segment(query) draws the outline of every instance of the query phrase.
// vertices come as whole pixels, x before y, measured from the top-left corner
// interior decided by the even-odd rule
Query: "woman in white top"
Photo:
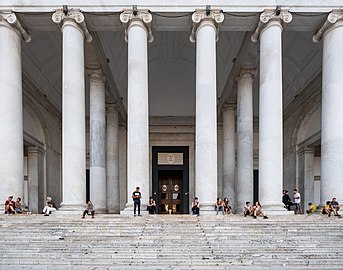
[[[51,197],[46,197],[46,204],[43,209],[42,213],[44,213],[44,216],[49,216],[49,214],[55,211],[57,211],[55,204],[53,202]]]
[[[257,201],[254,206],[253,209],[253,215],[255,220],[259,214],[260,217],[260,215],[263,216],[264,219],[268,219],[268,217],[264,214],[263,209],[260,203],[260,202]]]

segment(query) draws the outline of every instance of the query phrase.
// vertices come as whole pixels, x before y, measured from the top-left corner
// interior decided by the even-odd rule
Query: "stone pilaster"
[[[22,91],[22,79],[21,40],[28,42],[32,39],[28,33],[22,26],[14,13],[5,13],[1,12],[0,15],[0,157],[0,177],[1,181],[0,196],[0,211],[4,211],[4,203],[9,195],[13,195],[15,199],[17,196],[23,197],[24,187],[23,179],[24,179],[23,162],[24,158],[23,149],[23,114]]]
[[[106,129],[107,167],[107,209],[108,213],[113,213],[117,214],[120,210],[120,194],[119,171],[119,121],[118,108],[115,103],[107,103],[106,106],[107,121],[106,122]]]
[[[224,19],[224,15],[217,11],[211,11],[207,16],[205,11],[197,11],[192,15],[193,27],[190,39],[192,42],[196,42],[196,159],[195,157],[196,168],[195,194],[201,202],[203,214],[213,214],[213,202],[215,202],[217,197],[217,118],[216,59],[216,42],[218,38],[218,28],[220,24]]]
[[[151,26],[152,16],[147,10],[140,10],[135,13],[131,10],[125,11],[119,16],[125,30],[125,38],[128,43],[128,125],[127,146],[127,178],[128,182],[127,189],[128,202],[123,213],[127,213],[132,214],[133,204],[131,196],[136,187],[139,186],[141,190],[143,204],[140,210],[144,210],[149,197],[149,134],[148,91],[148,54],[147,43],[153,41]]]
[[[105,79],[102,75],[102,71],[100,70],[88,70],[90,86],[90,198],[92,201],[96,208],[97,212],[104,213],[106,212],[106,152],[105,150],[106,146],[106,120],[105,97]]]
[[[253,78],[256,73],[256,69],[242,69],[237,81],[237,174],[236,183],[237,211],[242,211],[246,201],[252,201],[253,197]]]
[[[227,197],[231,202],[231,204],[234,208],[236,203],[235,182],[235,169],[236,165],[235,154],[235,143],[236,139],[235,124],[235,119],[236,103],[225,103],[222,109],[223,111],[223,197]]]
[[[322,79],[322,113],[321,148],[321,203],[323,204],[334,197],[342,204],[343,202],[343,183],[342,179],[343,171],[343,123],[342,119],[343,111],[343,82],[342,78],[343,48],[343,10],[334,10],[328,15],[327,20],[317,33],[314,35],[313,40],[317,42],[323,38],[323,56]]]
[[[273,211],[275,213],[283,212],[281,200],[283,183],[283,141],[282,86],[282,31],[286,23],[290,22],[292,18],[291,14],[287,11],[283,11],[277,16],[274,10],[267,10],[261,14],[259,24],[252,37],[252,41],[260,41],[260,66],[259,70],[260,78],[259,135],[259,195],[261,203],[267,212]]]
[[[65,213],[67,212],[80,211],[84,209],[86,198],[86,163],[85,130],[85,84],[84,80],[85,76],[84,69],[84,41],[90,42],[92,38],[86,26],[83,15],[80,11],[75,9],[70,11],[65,15],[62,10],[56,11],[52,16],[52,20],[61,26],[61,30],[63,35],[62,48],[63,53],[62,66],[62,163],[62,181],[63,189],[62,194],[63,200],[61,210]]]

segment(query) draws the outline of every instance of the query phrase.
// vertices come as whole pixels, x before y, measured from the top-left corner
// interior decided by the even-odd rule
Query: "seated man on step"
[[[150,196],[149,199],[148,203],[147,210],[149,213],[150,214],[156,214],[156,203],[154,199],[153,200],[153,196]]]
[[[87,215],[91,215],[93,220],[95,212],[95,208],[91,201],[88,201],[87,207],[86,208],[83,213],[82,219],[86,219],[85,218],[86,213]]]
[[[218,215],[219,211],[221,211],[224,216],[224,212],[223,203],[221,200],[221,198],[217,198],[217,200],[215,206],[216,215]]]
[[[195,197],[193,202],[192,203],[192,211],[193,215],[197,215],[198,217],[200,214],[200,203],[198,199],[198,197]]]

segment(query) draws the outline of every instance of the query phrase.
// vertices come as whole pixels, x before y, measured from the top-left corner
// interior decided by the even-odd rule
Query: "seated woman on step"
[[[149,213],[150,214],[156,214],[156,203],[154,199],[153,200],[153,196],[150,196],[149,199],[148,203],[147,210]]]
[[[192,210],[191,208],[193,215],[195,215],[199,216],[200,214],[200,203],[198,199],[198,197],[195,197],[193,202],[192,203]]]
[[[94,218],[95,210],[95,208],[92,202],[90,201],[89,200],[86,208],[83,213],[83,216],[80,218],[85,219],[86,214],[89,215],[91,215],[92,218]]]
[[[15,214],[15,202],[13,200],[13,196],[9,196],[7,200],[5,202],[5,214]]]
[[[225,214],[232,214],[232,207],[230,205],[230,199],[229,201],[227,197],[225,197],[223,201],[224,213]]]
[[[221,200],[221,198],[217,198],[217,200],[215,204],[215,208],[216,214],[217,216],[220,210],[224,216],[224,212],[223,203]]]
[[[263,209],[260,203],[260,202],[257,201],[253,207],[253,215],[255,220],[257,217],[258,216],[263,216],[264,219],[268,219],[268,217],[264,214]]]
[[[43,212],[44,216],[50,216],[48,215],[52,213],[52,212],[57,211],[57,208],[54,203],[51,197],[46,197],[46,204],[43,209],[42,214]]]

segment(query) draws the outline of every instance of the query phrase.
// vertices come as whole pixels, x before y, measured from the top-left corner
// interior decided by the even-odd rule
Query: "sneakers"
[[[136,214],[134,214],[134,217],[136,217]]]
[[[81,219],[85,219],[84,215],[83,217],[82,215]]]
[[[267,219],[268,219],[268,216],[265,216],[262,218]]]
[[[49,214],[44,214],[44,216],[49,216]]]
[[[141,217],[143,215],[139,214],[137,215]]]
[[[255,216],[252,218],[257,219],[257,217]]]

